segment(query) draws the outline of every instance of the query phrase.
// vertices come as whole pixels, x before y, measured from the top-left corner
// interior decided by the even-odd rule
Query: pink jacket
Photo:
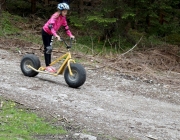
[[[58,33],[56,33],[62,25],[63,27],[64,25],[65,30],[67,34],[67,35],[71,37],[72,35],[71,31],[70,31],[68,26],[67,23],[66,17],[65,17],[61,15],[60,16],[58,12],[57,12],[55,13],[51,16],[51,17],[45,24],[43,27],[44,31],[49,34],[52,35],[54,35],[56,38],[57,34]]]

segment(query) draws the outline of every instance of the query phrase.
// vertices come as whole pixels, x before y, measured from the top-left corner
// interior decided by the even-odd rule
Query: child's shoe
[[[55,68],[51,66],[48,66],[44,69],[47,71],[51,73],[55,73],[56,71],[56,69]]]

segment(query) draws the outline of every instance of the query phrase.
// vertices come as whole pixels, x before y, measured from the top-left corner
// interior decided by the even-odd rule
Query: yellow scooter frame
[[[32,54],[25,54],[21,60],[20,67],[22,72],[25,76],[32,77],[36,76],[39,73],[49,74],[55,76],[62,74],[64,74],[64,78],[66,82],[69,86],[73,88],[77,88],[84,84],[84,83],[86,80],[86,72],[84,68],[81,64],[76,63],[71,57],[70,49],[72,44],[68,45],[64,40],[62,40],[66,45],[68,52],[61,56],[55,59],[50,65],[51,67],[59,62],[60,62],[60,65],[57,71],[58,72],[53,73],[46,71],[45,72],[46,67],[41,66],[39,58],[36,55]]]
[[[65,54],[56,59],[52,62],[51,62],[50,66],[52,66],[62,60],[65,59],[62,64],[59,68],[56,73],[52,73],[45,71],[45,67],[40,67],[38,70],[34,68],[30,65],[26,66],[29,68],[37,72],[41,73],[48,74],[56,76],[62,74],[63,74],[63,73],[67,64],[69,71],[69,72],[72,77],[73,74],[70,66],[70,62],[76,63],[74,62],[76,61],[71,58],[71,53],[69,52],[71,51],[67,50],[70,51]]]

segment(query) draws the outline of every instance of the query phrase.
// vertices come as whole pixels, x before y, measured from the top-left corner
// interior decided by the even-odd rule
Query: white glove
[[[70,39],[74,40],[75,38],[76,37],[72,35],[71,37],[70,35]]]

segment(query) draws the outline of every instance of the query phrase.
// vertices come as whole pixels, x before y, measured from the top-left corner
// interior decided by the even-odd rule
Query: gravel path
[[[78,89],[69,88],[65,82],[63,76],[54,77],[49,75],[38,74],[36,77],[30,78],[23,75],[20,69],[20,64],[21,56],[18,55],[5,50],[0,50],[0,76],[1,74],[0,83],[0,95],[7,98],[14,100],[31,108],[44,111],[56,117],[65,117],[72,122],[80,125],[90,132],[96,132],[99,134],[104,134],[122,139],[129,139],[131,138],[143,140],[155,139],[162,140],[180,140],[180,93],[179,89],[176,89],[171,85],[154,84],[135,80],[129,80],[118,74],[108,74],[99,70],[88,70],[86,66],[87,72],[87,79],[84,85]]]

